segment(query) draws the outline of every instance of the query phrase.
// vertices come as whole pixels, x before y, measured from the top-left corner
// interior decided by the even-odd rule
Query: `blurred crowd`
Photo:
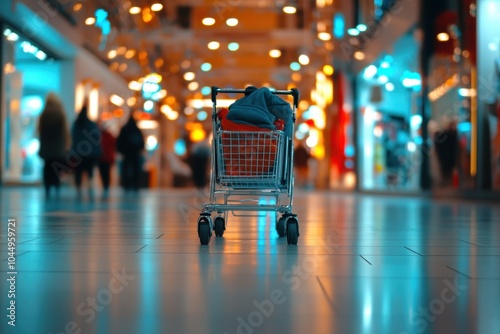
[[[61,186],[61,181],[66,178],[72,178],[78,196],[82,196],[83,188],[86,188],[89,196],[94,196],[94,169],[98,169],[103,196],[107,196],[110,188],[112,177],[112,171],[118,153],[121,157],[119,163],[120,184],[126,192],[138,192],[140,187],[143,161],[142,153],[145,147],[144,137],[131,113],[127,121],[121,128],[117,136],[113,135],[105,121],[95,122],[89,118],[87,105],[83,105],[71,127],[66,117],[67,114],[59,97],[53,93],[49,93],[46,98],[45,104],[39,119],[38,130],[40,142],[39,156],[44,160],[43,175],[43,183],[46,196],[50,197],[52,193],[58,194]]]

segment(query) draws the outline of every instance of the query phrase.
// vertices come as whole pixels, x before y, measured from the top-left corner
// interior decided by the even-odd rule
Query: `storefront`
[[[500,2],[492,0],[477,1],[477,84],[477,131],[479,135],[477,140],[478,150],[478,162],[482,161],[477,165],[478,188],[500,192],[500,69]]]
[[[418,58],[414,55],[419,53],[419,44],[413,29],[403,35],[394,44],[391,52],[383,53],[374,62],[363,69],[356,77],[356,83],[358,91],[358,98],[357,103],[359,110],[357,122],[357,138],[359,173],[359,189],[364,190],[388,190],[413,191],[418,189],[422,137],[420,131],[422,121],[419,112],[421,89]]]
[[[63,96],[67,64],[51,54],[39,44],[8,25],[3,25],[1,29],[2,58],[2,111],[1,115],[2,125],[2,181],[8,183],[25,183],[38,182],[41,177],[41,170],[42,162],[38,155],[39,142],[37,136],[37,128],[38,118],[43,108],[45,96],[51,91],[60,94],[67,110],[72,110],[72,96]]]

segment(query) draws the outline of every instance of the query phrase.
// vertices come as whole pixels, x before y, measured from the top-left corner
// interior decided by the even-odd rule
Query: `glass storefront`
[[[480,178],[483,188],[496,191],[500,191],[500,33],[500,2],[491,0],[485,0],[477,2],[477,27],[478,31],[477,56],[478,60],[477,81],[477,100],[479,131],[482,129],[483,135],[478,138],[478,142],[479,148],[483,150],[478,152],[479,156],[484,158],[485,162],[481,168],[485,175]],[[483,123],[481,127],[481,120]]]
[[[18,32],[7,26],[3,26],[1,38],[2,48],[3,91],[4,101],[2,116],[2,149],[3,159],[2,174],[3,182],[26,183],[41,181],[41,172],[43,163],[38,155],[39,144],[37,130],[38,118],[43,108],[45,96],[51,91],[60,91],[61,68],[59,62],[48,55],[46,51]]]
[[[419,66],[418,57],[414,56],[419,53],[419,45],[415,30],[410,30],[394,43],[393,52],[380,55],[377,60],[361,71],[357,77],[359,115],[357,123],[358,132],[357,138],[359,173],[358,177],[360,190],[395,190],[410,191],[419,189],[419,180],[422,137],[420,131],[422,120],[420,113],[421,78],[419,72]]]

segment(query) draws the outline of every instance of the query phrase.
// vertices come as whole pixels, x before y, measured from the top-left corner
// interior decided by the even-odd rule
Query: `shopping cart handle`
[[[216,104],[216,97],[219,92],[226,93],[244,93],[247,91],[244,89],[222,89],[218,87],[214,86],[212,86],[211,91],[211,97],[212,103]],[[299,91],[297,88],[293,88],[290,90],[276,90],[272,91],[273,94],[280,95],[292,95],[293,97],[293,104],[295,108],[298,108],[299,96]]]

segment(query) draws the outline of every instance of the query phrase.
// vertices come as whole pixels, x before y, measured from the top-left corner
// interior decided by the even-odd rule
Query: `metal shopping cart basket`
[[[213,107],[212,119],[213,131],[211,168],[210,177],[210,198],[208,203],[204,203],[198,221],[198,235],[202,245],[208,245],[213,231],[217,237],[222,237],[224,233],[228,219],[228,211],[234,215],[253,216],[250,212],[258,212],[267,211],[276,212],[276,231],[280,237],[286,236],[288,244],[297,244],[299,235],[298,217],[292,212],[294,179],[293,172],[293,140],[282,131],[229,131],[222,129],[217,113],[217,97],[218,93],[231,94],[244,94],[246,89],[224,89],[212,86],[211,96]],[[296,88],[289,90],[275,90],[271,92],[276,95],[291,95],[293,100],[291,111],[292,133],[299,96],[299,92]],[[262,201],[263,197],[270,200]],[[215,217],[211,218],[214,211]]]

